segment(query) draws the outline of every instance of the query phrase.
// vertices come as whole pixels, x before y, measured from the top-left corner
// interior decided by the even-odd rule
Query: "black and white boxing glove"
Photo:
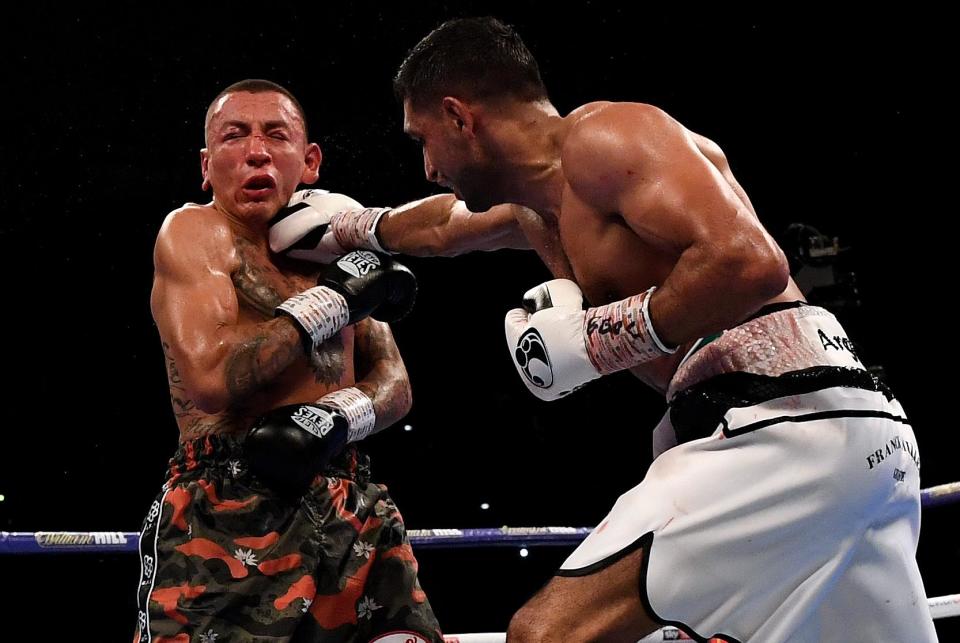
[[[417,289],[416,279],[410,270],[391,258],[369,251],[352,251],[333,263],[323,267],[318,278],[318,285],[288,299],[276,308],[276,315],[287,315],[298,326],[308,347],[318,345],[347,325],[369,316],[388,323],[398,321],[411,310],[414,303]]]
[[[254,474],[270,488],[284,495],[298,495],[303,493],[314,478],[347,443],[362,439],[373,431],[376,419],[372,401],[361,390],[351,387],[330,393],[314,403],[288,405],[270,411],[257,419],[246,435],[244,447],[246,457]]]
[[[529,390],[540,399],[550,401],[564,397],[586,383],[601,376],[587,355],[583,332],[584,321],[583,296],[579,287],[572,280],[556,279],[540,285],[526,292],[523,299],[524,308],[510,310],[505,317],[505,335],[517,370]]]
[[[409,313],[414,304],[417,290],[416,278],[406,266],[388,256],[367,250],[356,250],[346,254],[333,264],[324,267],[318,277],[318,286],[328,287],[343,295],[350,308],[350,324],[368,316],[380,321],[390,323],[400,320]]]
[[[328,264],[353,249],[366,249],[386,253],[375,234],[380,218],[390,210],[386,208],[365,208],[357,201],[345,195],[318,189],[296,191],[287,206],[278,212],[269,225],[269,244],[272,251],[292,258]]]
[[[665,345],[654,330],[649,308],[655,286],[642,293],[602,306],[583,309],[583,295],[578,286],[570,280],[555,279],[528,291],[524,296],[524,308],[511,310],[505,318],[506,337],[516,367],[528,389],[538,398],[549,401],[565,396],[587,383],[601,376],[673,354],[676,350]]]

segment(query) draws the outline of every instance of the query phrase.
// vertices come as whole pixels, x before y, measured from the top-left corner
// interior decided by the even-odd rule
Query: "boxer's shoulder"
[[[566,120],[573,126],[578,124],[587,117],[596,113],[613,104],[611,101],[595,101],[584,104],[573,110],[567,115]]]
[[[668,135],[669,130],[683,127],[658,108],[649,104],[604,102],[587,104],[570,114],[571,122],[562,146],[561,159],[564,175],[574,191],[589,201],[605,206],[612,205],[621,189],[631,189],[649,170],[651,163],[662,156],[658,146],[662,144],[661,138]]]
[[[226,235],[232,236],[227,218],[224,214],[210,204],[204,205],[193,203],[185,203],[184,205],[171,211],[166,216],[159,232],[159,236],[189,234],[204,231],[205,233],[219,236]]]
[[[658,128],[667,123],[677,123],[665,111],[658,107],[647,103],[629,102],[596,101],[584,105],[570,112],[566,119],[569,124],[568,142],[581,142],[586,137],[634,132],[639,128]]]
[[[208,265],[219,265],[224,266],[236,261],[235,237],[227,219],[220,211],[211,206],[189,203],[172,211],[166,216],[158,234],[155,247],[155,261],[158,266],[168,263],[185,261],[200,261]]]

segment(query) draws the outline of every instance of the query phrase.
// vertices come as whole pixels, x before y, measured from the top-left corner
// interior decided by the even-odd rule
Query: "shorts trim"
[[[587,576],[598,572],[610,566],[638,549],[643,547],[645,539],[649,536],[652,536],[652,532],[648,532],[624,548],[608,556],[601,560],[581,568],[569,569],[559,569],[554,576],[569,577],[578,577]]]
[[[723,426],[722,430],[725,437],[734,437],[771,426],[784,423],[796,423],[817,421],[826,419],[845,418],[875,418],[886,419],[910,426],[910,422],[904,417],[881,411],[857,410],[833,410],[794,416],[782,416],[771,418],[756,422],[734,429],[730,429],[726,418],[721,419]]]
[[[640,538],[640,545],[644,550],[638,581],[638,587],[640,600],[648,615],[656,622],[662,625],[669,625],[679,628],[688,634],[699,643],[709,643],[711,639],[717,639],[731,643],[742,643],[738,638],[722,633],[716,633],[709,637],[701,635],[690,626],[682,621],[665,619],[658,614],[652,607],[647,590],[647,580],[650,555],[654,538],[654,532],[649,532]]]
[[[638,588],[640,601],[648,615],[656,622],[662,625],[669,625],[682,629],[700,643],[709,643],[710,638],[723,640],[729,643],[742,643],[737,639],[731,636],[719,633],[709,637],[701,636],[690,626],[680,621],[665,619],[657,614],[651,605],[647,591],[647,577],[651,548],[654,538],[654,531],[646,533],[629,545],[599,561],[583,567],[574,569],[559,569],[554,576],[567,577],[582,577],[596,573],[612,565],[638,549],[643,549],[644,553],[638,576]]]

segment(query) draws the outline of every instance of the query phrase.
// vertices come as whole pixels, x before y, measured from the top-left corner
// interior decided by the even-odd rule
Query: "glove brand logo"
[[[322,410],[314,407],[300,406],[291,418],[292,421],[305,430],[319,438],[323,438],[333,427],[334,423],[332,418],[329,414]]]
[[[370,643],[429,643],[426,639],[413,632],[405,631],[401,631],[397,632],[392,632],[371,640]]]
[[[341,269],[355,277],[360,277],[367,274],[371,270],[380,268],[380,259],[372,252],[368,251],[358,250],[345,255],[337,262],[337,266]]]
[[[543,339],[535,328],[530,328],[519,338],[515,352],[515,358],[525,378],[534,385],[541,388],[549,388],[553,383],[554,379],[550,362]]]

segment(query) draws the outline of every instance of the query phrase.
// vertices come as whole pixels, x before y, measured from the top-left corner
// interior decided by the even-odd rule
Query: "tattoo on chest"
[[[270,271],[262,265],[261,260],[255,257],[252,245],[241,239],[237,239],[236,246],[240,261],[240,265],[232,276],[238,297],[244,304],[268,318],[272,317],[275,309],[285,298],[279,293],[278,288],[294,291],[294,286],[277,271]]]
[[[265,265],[265,260],[249,241],[239,238],[235,241],[241,265],[232,276],[240,302],[268,319],[273,318],[275,308],[287,298],[309,287],[311,280],[301,275],[300,283],[278,271],[274,266]],[[312,353],[309,360],[317,383],[334,384],[341,380],[344,369],[344,346],[340,336],[336,335],[325,342]],[[251,345],[240,353],[253,358],[264,338],[260,337],[254,339]],[[251,360],[240,360],[248,362],[252,366]]]
[[[335,385],[341,380],[344,370],[344,361],[343,357],[344,349],[342,337],[338,334],[325,341],[312,352],[310,360],[316,382],[328,385]]]

